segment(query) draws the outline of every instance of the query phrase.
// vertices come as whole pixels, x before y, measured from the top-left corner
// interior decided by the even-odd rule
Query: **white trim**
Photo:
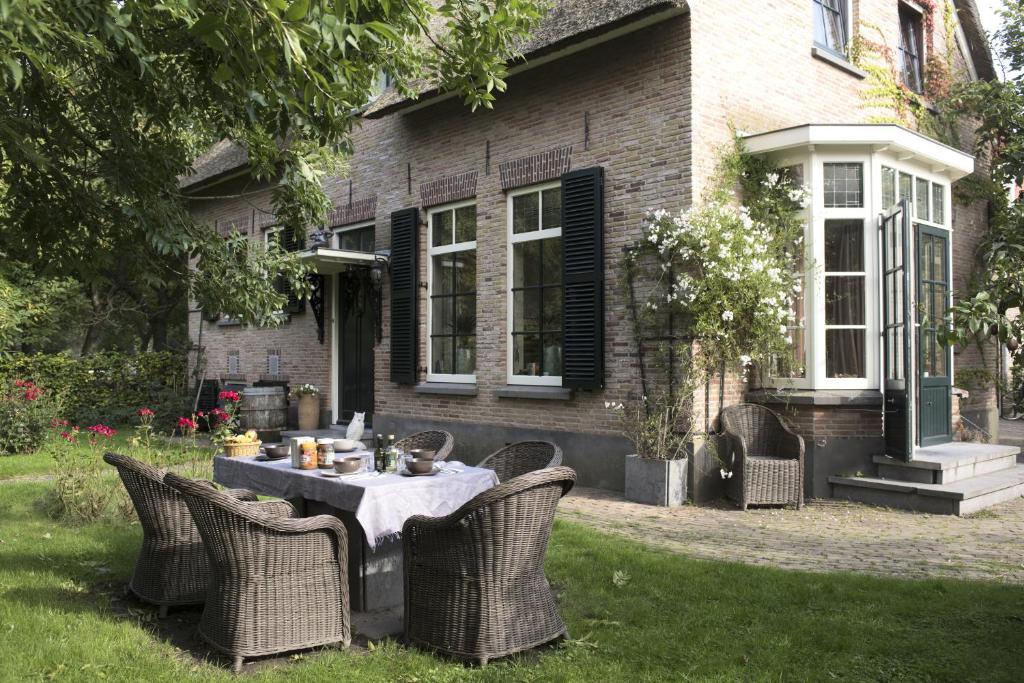
[[[475,198],[470,200],[455,202],[431,207],[427,212],[427,278],[426,353],[427,371],[426,382],[431,383],[451,383],[476,384],[475,367],[473,374],[432,373],[432,301],[434,278],[433,257],[438,256],[469,251],[477,251],[477,241],[455,242],[455,210],[477,205]],[[451,213],[452,243],[433,247],[433,216],[441,213]],[[474,231],[479,228],[479,220]],[[479,298],[474,295],[474,302]]]
[[[514,339],[513,331],[514,323],[514,299],[513,295],[514,271],[514,245],[525,242],[562,237],[562,228],[544,229],[542,224],[543,218],[543,200],[542,196],[544,191],[561,187],[561,181],[551,181],[509,191],[506,196],[506,247],[507,251],[506,288],[507,322],[506,331],[507,361],[506,372],[508,385],[562,386],[562,376],[543,376],[515,375],[513,369]],[[517,234],[513,233],[513,198],[528,194],[538,194],[538,230]]]
[[[372,227],[375,228],[376,223],[375,219],[363,222],[330,228],[331,236],[331,249],[340,249],[340,234]]]

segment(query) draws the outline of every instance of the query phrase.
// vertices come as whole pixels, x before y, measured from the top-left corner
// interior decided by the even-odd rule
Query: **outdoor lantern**
[[[390,253],[386,251],[380,251],[375,254],[375,260],[370,272],[371,280],[374,288],[378,291],[382,290],[385,274],[389,267],[390,257]]]

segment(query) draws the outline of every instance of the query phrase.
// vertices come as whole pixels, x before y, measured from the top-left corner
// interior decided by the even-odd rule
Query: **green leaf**
[[[215,31],[223,26],[223,20],[221,16],[213,13],[206,13],[190,27],[190,32],[197,37],[203,37]]]
[[[213,81],[219,84],[226,82],[232,79],[235,75],[233,70],[225,63],[221,63],[215,71],[213,75]]]
[[[295,0],[289,7],[285,15],[285,21],[296,22],[305,18],[309,10],[309,0]]]

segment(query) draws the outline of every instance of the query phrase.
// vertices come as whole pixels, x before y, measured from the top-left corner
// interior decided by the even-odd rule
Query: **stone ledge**
[[[817,46],[812,46],[811,52],[814,57],[830,64],[860,79],[865,79],[868,75],[866,71],[856,66],[843,57]]]
[[[476,396],[478,392],[476,383],[452,383],[428,382],[417,384],[414,389],[415,393],[420,394],[444,395],[455,396]]]
[[[498,398],[514,398],[544,400],[568,400],[572,398],[572,390],[567,388],[551,386],[511,385],[496,388],[494,392]]]
[[[790,389],[762,390],[749,391],[745,400],[754,403],[769,405],[847,406],[882,406],[882,393],[875,390],[808,390],[802,389],[796,390]]]

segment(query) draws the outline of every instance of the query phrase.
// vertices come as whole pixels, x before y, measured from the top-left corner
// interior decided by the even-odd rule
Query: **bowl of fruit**
[[[249,430],[242,434],[232,435],[226,438],[224,442],[224,447],[225,453],[228,457],[251,456],[255,456],[259,454],[261,443],[255,430]]]

